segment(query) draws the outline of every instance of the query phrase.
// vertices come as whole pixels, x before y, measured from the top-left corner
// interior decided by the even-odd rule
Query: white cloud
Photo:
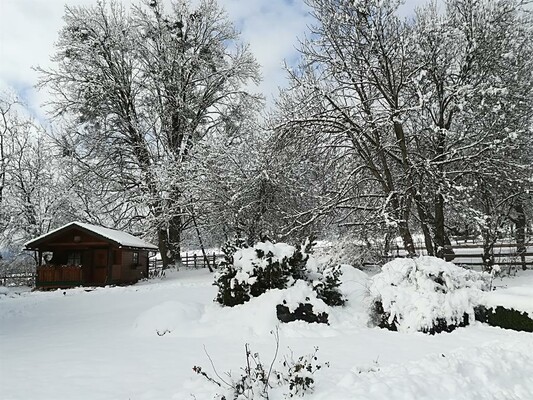
[[[38,73],[31,68],[36,66],[51,67],[50,58],[54,51],[54,45],[63,22],[64,5],[94,5],[96,0],[0,0],[0,90],[13,90],[26,100],[37,116],[42,115],[41,107],[47,96],[46,92],[37,92],[34,87],[38,80]],[[263,81],[258,89],[269,98],[277,92],[277,87],[284,84],[285,75],[281,66],[283,59],[294,57],[297,38],[303,36],[310,18],[307,14],[302,1],[291,2],[284,0],[219,0],[219,4],[227,10],[229,16],[241,30],[243,40],[250,44],[251,49],[262,66]],[[132,1],[127,0],[122,2],[129,5]]]
[[[47,96],[45,92],[38,93],[33,87],[38,81],[38,73],[31,69],[36,66],[50,67],[50,57],[54,51],[54,43],[58,36],[58,32],[63,23],[62,19],[65,4],[70,6],[81,5],[94,5],[97,0],[0,0],[0,90],[13,89],[27,101],[37,115],[42,114],[41,107]],[[298,39],[303,37],[312,21],[303,0],[219,0],[219,4],[226,9],[231,20],[235,22],[241,31],[243,40],[250,44],[251,49],[262,67],[263,80],[258,89],[270,100],[276,95],[278,87],[285,84],[285,74],[282,65],[284,59],[294,59],[297,54],[296,50]],[[407,0],[405,10],[413,9],[422,0]],[[140,1],[122,0],[125,5]]]
[[[243,40],[250,44],[251,49],[262,67],[263,81],[258,88],[269,100],[277,94],[278,87],[285,85],[286,74],[283,68],[283,60],[296,57],[297,51],[298,37],[302,38],[307,31],[307,27],[312,21],[307,8],[302,1],[270,0],[223,0],[219,3],[225,8],[232,19],[236,21],[241,30]]]

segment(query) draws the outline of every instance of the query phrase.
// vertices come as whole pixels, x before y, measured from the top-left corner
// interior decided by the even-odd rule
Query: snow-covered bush
[[[303,280],[297,280],[291,287],[283,291],[280,304],[276,305],[276,314],[278,320],[285,323],[299,320],[311,323],[328,323],[329,315],[329,307],[323,300],[319,299],[317,294],[309,283]]]
[[[282,322],[290,322],[299,320],[311,323],[328,323],[329,315],[325,312],[315,312],[311,303],[299,303],[295,310],[291,311],[285,304],[279,304],[276,306],[277,318]]]
[[[261,242],[252,247],[238,249],[219,266],[219,270],[215,277],[215,284],[220,288],[216,300],[223,305],[232,306],[246,302],[252,297],[257,297],[272,288],[283,289],[295,280],[294,273],[301,267],[305,267],[305,262],[303,254],[292,246],[282,243]]]
[[[371,321],[374,325],[392,330],[406,331],[419,331],[432,334],[444,331],[450,331],[460,326],[464,326],[475,319],[474,308],[478,305],[482,295],[482,290],[487,290],[489,276],[462,268],[438,258],[426,256],[410,259],[396,259],[384,265],[381,272],[372,278],[369,289],[371,303],[370,307]]]
[[[492,326],[495,326],[506,329],[510,329],[518,331],[533,332],[533,318],[526,312],[501,306],[491,307],[485,307],[484,305],[476,307],[476,320],[486,323]]]
[[[314,289],[317,293],[317,297],[322,300],[327,304],[331,306],[342,306],[346,302],[339,289],[341,282],[340,277],[342,273],[340,265],[336,265],[334,266],[328,266],[321,271],[321,276],[319,280],[313,282]]]
[[[512,287],[499,287],[486,293],[481,303],[476,309],[476,319],[493,326],[520,331],[533,332],[533,293],[530,287],[524,286]],[[493,276],[494,269],[490,272]]]
[[[267,241],[258,243],[254,247],[238,248],[230,255],[232,248],[226,255],[225,259],[219,266],[219,270],[215,276],[215,285],[219,288],[216,301],[223,305],[232,306],[246,302],[252,297],[257,297],[271,289],[285,289],[293,285],[297,281],[304,281],[311,285],[316,292],[318,297],[328,304],[335,305],[340,305],[344,302],[338,288],[340,284],[339,277],[341,273],[339,268],[322,268],[318,266],[316,261],[307,252],[312,247],[309,240],[300,249],[285,243],[274,243]]]

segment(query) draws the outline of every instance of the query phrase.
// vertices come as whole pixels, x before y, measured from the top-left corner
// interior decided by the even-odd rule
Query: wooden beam
[[[113,261],[112,263],[113,253],[113,249],[112,247],[108,247],[107,258],[107,272],[106,283],[109,284],[112,282],[112,269]]]

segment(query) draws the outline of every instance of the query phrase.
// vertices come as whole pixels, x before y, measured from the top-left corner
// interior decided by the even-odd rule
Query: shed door
[[[102,285],[106,283],[108,263],[108,249],[98,249],[94,251],[93,266],[93,283],[95,284]]]

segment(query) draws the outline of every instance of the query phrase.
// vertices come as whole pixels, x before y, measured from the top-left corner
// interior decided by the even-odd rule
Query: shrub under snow
[[[219,270],[215,277],[215,284],[219,289],[216,300],[223,305],[232,306],[246,302],[253,297],[257,297],[271,289],[285,289],[292,286],[297,282],[306,282],[303,284],[313,289],[313,297],[323,300],[327,305],[343,305],[344,301],[339,289],[341,271],[339,267],[320,267],[308,252],[311,246],[309,240],[301,249],[284,243],[274,243],[267,241],[258,243],[252,247],[240,248],[226,246],[225,259],[219,266]],[[300,303],[310,303],[307,297],[301,299]]]
[[[223,305],[232,306],[246,302],[252,297],[257,297],[271,289],[283,289],[290,285],[304,273],[307,258],[301,251],[285,243],[272,243],[268,241],[258,243],[253,247],[236,249],[233,254],[226,254],[226,259],[219,267],[219,271],[215,277],[215,284],[220,288],[216,300]]]
[[[479,273],[462,268],[438,258],[426,256],[411,259],[396,259],[384,265],[381,272],[372,278],[369,289],[371,302],[371,321],[379,327],[402,331],[419,331],[433,334],[444,331],[450,331],[459,326],[464,326],[474,319],[474,307],[478,305],[482,295],[482,290],[487,289],[487,275]]]

